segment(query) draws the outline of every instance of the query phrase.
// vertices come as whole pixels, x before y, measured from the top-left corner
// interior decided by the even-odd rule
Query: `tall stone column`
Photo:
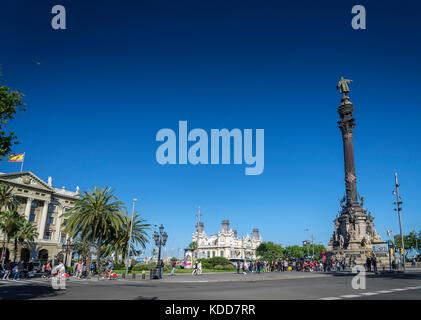
[[[34,199],[35,198],[30,198],[30,197],[26,199],[28,200],[27,201],[25,209],[25,219],[28,220],[29,220],[30,213],[31,209],[32,202]]]
[[[46,222],[48,213],[48,208],[50,201],[45,199],[42,211],[42,214],[39,226],[38,227],[38,231],[39,235],[38,239],[41,240],[43,240],[45,229]]]
[[[352,115],[354,107],[352,103],[346,95],[342,100],[342,101],[338,108],[338,112],[342,120],[338,122],[340,128],[342,133],[343,145],[344,152],[345,172],[346,199],[347,207],[359,206],[357,195],[356,180],[355,165],[353,143],[353,130],[355,126],[355,119],[352,118]]]
[[[59,242],[61,223],[63,213],[64,209],[62,205],[59,205],[59,211],[57,216],[56,229],[54,237],[54,240],[57,242]]]

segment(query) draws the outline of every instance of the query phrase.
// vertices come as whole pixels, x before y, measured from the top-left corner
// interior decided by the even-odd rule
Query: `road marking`
[[[360,295],[343,295],[340,297],[345,298],[353,298],[360,297]]]
[[[320,298],[320,300],[340,300],[343,298],[337,297],[328,297],[324,298]]]
[[[390,290],[394,291],[405,291],[409,289],[406,288],[397,288],[393,289]]]
[[[376,291],[379,293],[390,293],[394,291],[389,290],[382,290],[380,291]]]
[[[364,292],[366,293],[361,293],[361,295],[368,296],[376,295],[380,293],[374,292]]]

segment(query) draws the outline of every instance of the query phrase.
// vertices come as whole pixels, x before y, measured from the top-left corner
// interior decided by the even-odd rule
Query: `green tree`
[[[267,261],[277,260],[280,259],[284,258],[284,250],[282,246],[278,244],[276,244],[270,241],[266,242],[262,242],[256,250],[256,254],[261,258]]]
[[[421,237],[420,238],[421,232],[417,233],[413,231],[408,234],[403,236],[405,251],[405,255],[406,257],[410,250],[415,250],[418,243],[418,248],[420,247],[420,243]],[[402,247],[402,243],[401,236],[400,234],[394,236],[395,243],[395,247],[400,248]]]
[[[3,255],[6,251],[6,247],[9,243],[11,239],[13,239],[16,235],[18,231],[19,225],[19,221],[22,217],[15,211],[3,211],[5,212],[1,212],[0,219],[0,227],[2,232],[4,236],[3,244],[2,257],[2,265],[4,262],[4,257]],[[15,260],[16,258],[16,250],[15,252]]]
[[[191,242],[189,245],[189,247],[190,249],[197,250],[197,242]]]
[[[19,220],[18,225],[18,230],[15,236],[15,244],[17,243],[18,247],[17,248],[19,253],[19,249],[21,249],[26,246],[29,247],[32,245],[38,236],[38,233],[36,225],[32,222],[26,220],[24,216],[20,216],[23,218]],[[15,252],[15,258],[16,256],[16,250]]]
[[[0,210],[12,211],[16,209],[17,208],[18,202],[13,192],[14,188],[5,184],[0,184]]]
[[[23,94],[17,91],[11,91],[10,87],[4,86],[0,86],[0,160],[4,158],[7,154],[11,152],[12,145],[17,143],[17,137],[15,136],[13,131],[7,132],[5,127],[9,121],[14,119],[16,113],[20,110],[25,111],[25,105],[22,101]],[[1,78],[1,71],[0,76]]]
[[[105,242],[111,242],[115,240],[116,232],[123,224],[123,216],[121,212],[123,205],[122,201],[118,201],[111,188],[94,187],[93,191],[86,191],[81,194],[79,199],[75,201],[75,205],[66,213],[67,221],[65,231],[71,238],[79,235],[83,238],[89,235],[90,239],[90,245],[94,247],[97,243],[97,259],[101,259],[101,249]],[[88,258],[88,266],[92,259],[92,255],[89,251]]]
[[[130,241],[131,218],[127,210],[123,216],[123,221],[121,226],[117,231],[116,238],[113,246],[117,257],[121,255],[123,264],[125,262],[127,257],[129,241]],[[149,237],[146,230],[151,230],[150,225],[151,224],[147,224],[145,219],[140,217],[139,213],[135,213],[133,219],[132,237],[130,247],[131,253],[136,251],[136,246],[139,246],[144,249],[146,248],[146,245],[149,241]]]

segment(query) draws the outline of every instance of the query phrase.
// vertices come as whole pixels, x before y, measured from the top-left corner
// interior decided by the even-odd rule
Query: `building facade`
[[[262,242],[262,238],[259,234],[259,229],[254,228],[251,235],[248,234],[244,237],[239,238],[236,230],[231,230],[229,220],[222,220],[221,228],[218,233],[210,236],[207,236],[204,230],[204,223],[199,221],[196,226],[196,230],[193,234],[192,241],[197,243],[199,255],[200,258],[223,257],[233,261],[248,259],[256,259],[256,249]]]
[[[25,260],[23,261],[38,260],[44,262],[48,260],[59,259],[64,259],[66,254],[61,247],[67,239],[66,235],[63,230],[66,224],[66,220],[63,216],[74,204],[78,197],[79,188],[77,187],[76,192],[65,190],[65,186],[60,189],[52,187],[52,178],[48,176],[48,182],[44,181],[31,172],[8,173],[0,173],[0,184],[5,184],[13,187],[13,192],[18,202],[17,212],[24,215],[26,219],[35,223],[39,235],[37,240],[31,245],[19,249],[17,253],[17,260]],[[6,259],[14,260],[14,241],[10,241],[6,251]],[[2,245],[5,239],[4,235],[0,231],[0,238]]]

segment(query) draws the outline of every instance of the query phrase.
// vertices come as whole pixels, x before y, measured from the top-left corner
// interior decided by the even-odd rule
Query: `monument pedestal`
[[[354,261],[355,259],[358,265],[364,265],[368,257],[376,256],[377,265],[377,269],[380,270],[384,267],[389,268],[389,258],[387,254],[383,253],[373,254],[372,244],[376,244],[383,243],[382,239],[377,233],[374,227],[374,218],[364,209],[360,205],[354,206],[344,207],[340,213],[339,217],[334,220],[335,228],[333,235],[328,246],[328,251],[333,261],[341,261],[344,259]]]

